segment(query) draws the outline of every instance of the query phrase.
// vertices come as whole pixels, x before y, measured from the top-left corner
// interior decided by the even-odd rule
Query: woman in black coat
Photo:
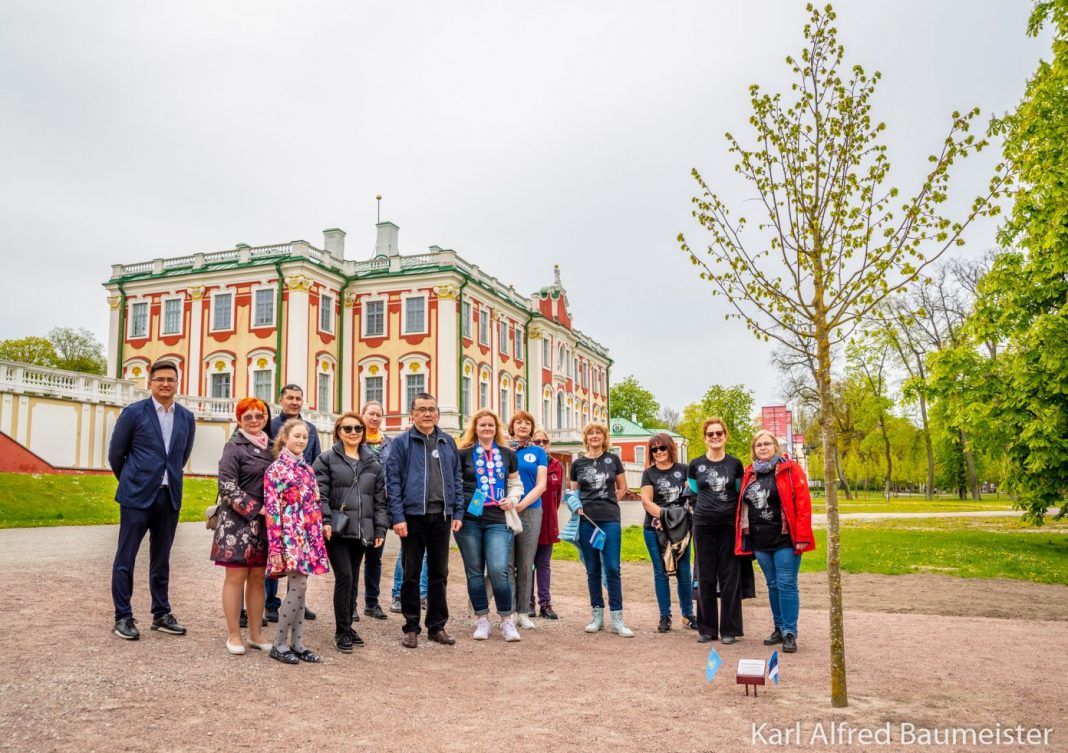
[[[364,643],[353,627],[353,580],[367,551],[382,547],[388,525],[388,516],[382,468],[375,454],[364,443],[366,427],[358,413],[346,412],[336,420],[333,432],[334,444],[317,458],[313,464],[320,492],[327,552],[335,577],[333,604],[335,619],[335,644],[339,651],[347,653]]]

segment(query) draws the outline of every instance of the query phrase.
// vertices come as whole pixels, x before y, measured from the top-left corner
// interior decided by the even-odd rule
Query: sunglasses
[[[725,436],[725,431],[710,431],[706,432],[705,436],[710,438],[721,437]]]
[[[258,413],[247,413],[243,414],[241,420],[244,421],[258,421],[266,419],[266,414],[256,412]]]
[[[533,440],[533,444],[537,445],[538,446],[546,446],[549,444],[549,440]]]
[[[650,450],[653,453],[663,452],[667,452],[668,447],[664,446],[658,446],[654,447],[651,447]]]
[[[355,425],[344,425],[339,427],[341,432],[348,433],[363,433],[365,429],[365,426]]]

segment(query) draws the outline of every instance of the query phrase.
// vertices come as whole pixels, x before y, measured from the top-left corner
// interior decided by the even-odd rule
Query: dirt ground
[[[110,568],[117,530],[115,526],[0,530],[4,651],[0,656],[0,751],[242,751],[276,747],[296,751],[636,751],[873,750],[930,750],[935,746],[905,745],[902,724],[918,729],[1052,727],[1042,751],[1068,751],[1068,654],[1063,649],[1068,612],[1068,587],[1001,581],[966,580],[934,575],[844,577],[850,707],[832,711],[829,702],[827,595],[824,575],[803,575],[799,652],[781,659],[781,684],[748,698],[733,677],[738,658],[768,658],[760,640],[771,628],[764,589],[745,604],[746,637],[733,647],[715,644],[724,665],[711,685],[703,678],[708,649],[690,632],[656,633],[657,614],[648,565],[624,565],[625,615],[638,635],[632,639],[582,632],[588,613],[584,576],[576,562],[554,562],[554,603],[562,620],[542,621],[517,644],[469,639],[473,627],[458,554],[453,554],[449,591],[454,648],[421,642],[415,651],[400,647],[400,616],[357,623],[367,646],[347,656],[332,649],[331,575],[313,578],[308,602],[322,616],[310,624],[306,642],[325,656],[322,665],[284,666],[253,650],[244,656],[227,656],[220,601],[221,571],[207,560],[211,537],[201,524],[181,525],[172,558],[171,602],[190,634],[177,638],[148,630],[147,543],[137,567],[134,603],[143,639],[126,643],[111,635]],[[891,726],[891,745],[833,744],[826,737],[837,721],[856,734]],[[992,750],[1019,746],[965,744],[936,746],[939,751]],[[800,724],[801,740],[773,746],[774,730],[795,730]]]

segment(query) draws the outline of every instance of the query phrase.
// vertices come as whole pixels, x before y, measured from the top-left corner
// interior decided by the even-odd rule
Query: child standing
[[[303,644],[305,601],[309,574],[325,574],[329,570],[322,529],[322,518],[318,487],[314,473],[302,455],[309,439],[307,427],[301,418],[289,419],[281,428],[275,440],[276,459],[265,472],[264,501],[268,543],[267,577],[289,576],[287,595],[279,610],[278,631],[269,656],[286,664],[297,664],[301,661],[315,663],[322,659]]]

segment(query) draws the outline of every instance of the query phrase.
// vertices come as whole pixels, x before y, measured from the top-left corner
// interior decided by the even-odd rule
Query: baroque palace
[[[258,247],[240,244],[234,249],[113,266],[111,278],[105,283],[111,310],[108,347],[110,375],[144,385],[149,363],[165,357],[179,366],[180,393],[198,415],[231,416],[232,400],[252,394],[273,405],[280,385],[293,382],[305,388],[306,405],[321,426],[332,415],[376,399],[385,406],[387,432],[406,428],[411,396],[424,391],[437,395],[443,429],[456,433],[475,410],[487,406],[507,421],[516,409],[529,410],[552,437],[557,451],[572,452],[581,447],[580,427],[591,419],[607,423],[610,359],[606,348],[574,328],[557,266],[552,284],[527,297],[448,250],[433,246],[425,254],[401,255],[398,244],[399,227],[391,222],[379,222],[374,257],[362,262],[344,258],[345,231],[326,229],[322,250],[302,241]]]

